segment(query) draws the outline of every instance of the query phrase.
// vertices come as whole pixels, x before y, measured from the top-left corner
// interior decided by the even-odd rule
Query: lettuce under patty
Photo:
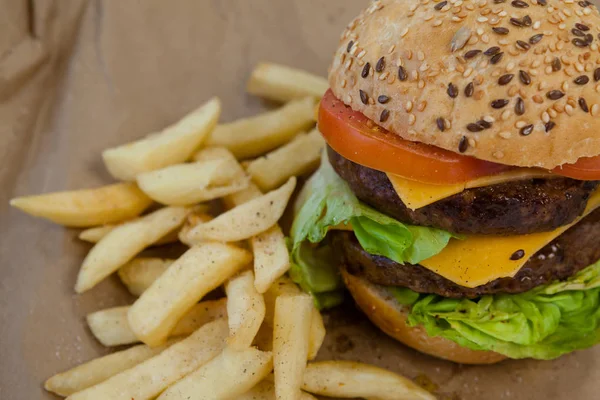
[[[384,256],[399,263],[415,264],[440,252],[454,235],[439,229],[407,225],[377,211],[358,200],[346,182],[335,173],[325,154],[321,166],[305,186],[298,201],[301,205],[297,214],[291,230],[292,278],[306,290],[314,295],[318,307],[327,308],[341,302],[342,298],[334,293],[341,292],[342,286],[335,264],[331,262],[331,251],[327,245],[321,243],[330,229],[342,225],[351,226],[361,246],[371,254]]]
[[[390,291],[399,303],[410,307],[408,321],[412,326],[423,325],[430,336],[441,336],[470,349],[495,351],[511,358],[524,358],[551,359],[572,351],[589,347],[600,342],[600,260],[567,280],[540,286],[522,294],[500,294],[484,296],[476,299],[452,299],[433,294],[420,294],[406,288],[390,287]],[[292,267],[289,274],[306,291],[312,294],[319,309],[333,307],[342,301],[343,286],[328,244],[323,241],[329,229],[345,224],[351,226],[362,247],[371,254],[381,255],[400,263],[414,264],[441,252],[453,235],[438,229],[406,225],[375,210],[360,202],[352,192],[347,183],[338,176],[324,155],[321,168],[308,182],[298,200],[297,214],[291,232]]]
[[[406,288],[389,288],[398,302],[411,307],[408,319],[410,326],[423,325],[430,336],[442,336],[470,349],[479,350],[491,350],[515,359],[520,358],[552,359],[575,350],[586,348],[600,342],[600,260],[565,281],[539,286],[525,293],[487,295],[473,300],[467,299],[449,299],[435,294],[421,295]]]

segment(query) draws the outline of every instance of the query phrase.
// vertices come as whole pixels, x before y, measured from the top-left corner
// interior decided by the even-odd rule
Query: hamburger
[[[600,110],[600,19],[598,10],[587,1],[529,0],[384,0],[372,2],[344,31],[329,71],[329,88],[319,106],[318,126],[327,143],[320,169],[310,178],[298,198],[291,234],[292,278],[313,295],[320,308],[340,303],[344,285],[365,314],[385,333],[422,352],[456,362],[475,364],[497,362],[506,358],[551,359],[600,342]]]

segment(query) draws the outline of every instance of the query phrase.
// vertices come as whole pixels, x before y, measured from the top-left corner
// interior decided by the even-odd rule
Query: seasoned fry
[[[252,255],[248,251],[229,245],[218,243],[208,243],[191,248],[181,257],[147,289],[133,305],[129,311],[128,318],[130,326],[136,336],[146,344],[153,346],[162,344],[179,320],[206,294],[220,285],[237,272],[252,261]]]
[[[158,399],[163,400],[173,399],[200,400],[227,399],[236,398],[253,387],[272,371],[273,366],[271,353],[263,352],[253,348],[249,348],[242,350],[237,350],[226,348],[222,353],[165,391]]]
[[[171,165],[184,162],[190,158],[216,125],[221,111],[221,105],[218,98],[214,98],[209,101],[184,117],[179,121],[157,133],[151,134],[137,141],[106,150],[102,154],[106,167],[112,176],[119,180],[132,181],[141,173],[158,169]]]
[[[207,223],[198,226],[189,232],[189,238],[194,241],[205,240],[214,240],[228,242],[237,241],[247,239],[260,233],[266,230],[275,224],[279,219],[283,213],[296,184],[296,179],[292,176],[285,185],[258,198],[249,201],[224,213]]]
[[[129,399],[142,400],[153,399],[166,388],[217,356],[224,347],[228,328],[225,320],[217,320],[203,326],[187,338],[171,346],[158,355],[118,374],[101,383],[69,396],[68,400],[84,400]]]
[[[307,134],[300,134],[287,144],[263,156],[252,161],[246,169],[254,181],[262,191],[267,191],[279,186],[291,176],[295,176],[302,175],[313,170],[318,166],[322,149],[324,145],[324,141],[319,131],[316,128]]]
[[[135,343],[140,341],[131,329],[128,320],[128,312],[131,306],[122,306],[101,310],[87,315],[87,319],[88,325],[94,336],[105,346],[109,347]],[[203,325],[209,322],[227,317],[227,307],[226,298],[218,300],[212,300],[200,302],[192,307],[177,323],[170,333],[171,337],[191,334]]]
[[[168,205],[189,205],[214,199],[240,190],[246,187],[248,183],[248,179],[244,177],[237,179],[237,172],[235,168],[237,161],[224,159],[215,160],[173,165],[160,169],[140,174],[137,178],[138,185],[149,197],[160,203]]]
[[[245,271],[229,280],[225,286],[227,297],[227,311],[229,328],[230,332],[228,340],[228,346],[234,349],[241,350],[250,347],[262,323],[265,313],[265,303],[262,295],[255,290],[254,283],[254,274],[250,271]]]
[[[290,260],[284,234],[278,224],[252,238],[250,242],[253,251],[255,279],[254,284],[259,293],[265,293],[273,283],[280,277],[287,272],[290,266]]]
[[[113,376],[121,372],[133,367],[162,352],[168,345],[152,348],[145,345],[140,345],[98,358],[89,361],[71,369],[53,376],[46,381],[44,386],[46,390],[62,396],[68,396],[104,381]]]
[[[114,229],[118,225],[112,225],[104,225],[87,229],[82,231],[78,236],[79,239],[88,242],[92,243],[96,243]],[[153,245],[159,246],[161,245],[173,243],[178,241],[177,231],[173,231],[168,233],[163,237],[154,243]]]
[[[189,232],[201,223],[205,223],[213,219],[211,215],[204,213],[190,213],[186,219],[184,224],[180,230],[178,234],[179,240],[183,243],[191,247],[196,244],[201,243],[192,241],[189,237]]]
[[[181,207],[167,207],[156,211],[143,217],[121,225],[112,230],[91,249],[82,264],[75,287],[76,293],[81,293],[93,287],[99,282],[118,269],[134,257],[145,248],[151,245],[182,224],[189,210]]]
[[[227,148],[223,147],[215,146],[210,147],[206,147],[197,152],[193,157],[193,161],[205,161],[222,160],[220,159],[229,160],[233,160],[237,162],[237,160],[233,154]],[[243,169],[239,168],[239,162],[236,166],[231,166],[239,173],[243,173]]]
[[[15,198],[10,201],[10,205],[28,214],[47,219],[55,223],[71,227],[86,227],[123,221],[139,215],[143,211],[152,203],[151,199],[147,196],[133,183],[119,183],[96,188],[59,192]]]
[[[262,196],[263,194],[260,190],[254,183],[250,182],[247,188],[240,191],[227,196],[223,199],[225,206],[230,209]]]
[[[330,397],[353,398],[363,398],[371,400],[435,400],[434,396],[408,379],[387,370],[370,365],[349,361],[326,361],[310,363],[305,370],[304,377],[303,389],[312,393]]]
[[[294,400],[300,398],[302,381],[308,353],[311,319],[313,304],[312,298],[305,294],[291,296],[287,295],[277,297],[275,305],[273,343],[275,392],[277,400]]]
[[[167,269],[175,260],[171,259],[167,259],[146,257],[140,257],[132,260],[118,270],[118,274],[122,282],[128,289],[130,293],[136,296],[140,296],[158,277],[164,273]]]
[[[320,99],[330,86],[326,79],[309,73],[305,71],[277,64],[269,63],[260,63],[253,70],[247,85],[247,91],[252,94],[276,101],[285,102],[307,96],[312,96]]]
[[[298,295],[303,293],[301,289],[287,276],[283,276],[274,282],[268,290],[264,294],[264,298],[266,309],[264,325],[270,326],[271,330],[274,326],[274,316],[275,302],[278,297],[284,295]],[[323,320],[319,311],[313,304],[313,309],[311,317],[311,322],[309,342],[308,360],[312,360],[316,357],[325,337],[326,332]],[[260,337],[263,341],[268,339]]]
[[[292,101],[277,110],[266,112],[260,115],[217,126],[207,140],[207,145],[227,147],[238,159],[255,157],[273,149],[287,142],[299,132],[305,130],[314,124],[314,115],[313,110],[315,102],[314,98],[309,97]]]
[[[274,384],[268,380],[264,380],[245,393],[237,397],[236,400],[276,400]],[[300,400],[316,400],[315,397],[303,391],[300,396]]]

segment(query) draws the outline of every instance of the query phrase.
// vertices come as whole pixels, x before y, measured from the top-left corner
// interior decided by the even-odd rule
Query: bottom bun
[[[419,351],[436,357],[463,364],[490,364],[500,362],[508,357],[491,351],[483,351],[473,350],[463,347],[452,341],[441,337],[433,337],[428,335],[422,326],[411,327],[407,323],[408,308],[397,303],[384,287],[373,284],[362,278],[350,274],[342,267],[341,272],[346,285],[359,307],[368,317],[377,326],[385,333],[399,341]]]

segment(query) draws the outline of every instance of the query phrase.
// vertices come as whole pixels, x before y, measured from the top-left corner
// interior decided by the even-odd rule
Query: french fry
[[[57,394],[61,396],[68,396],[104,381],[113,376],[119,373],[135,366],[148,359],[157,355],[165,349],[168,345],[152,348],[142,344],[122,351],[117,352],[89,361],[64,372],[54,375],[46,381],[44,386],[46,390]]]
[[[88,325],[94,336],[105,346],[109,347],[130,344],[139,342],[139,340],[129,326],[128,317],[128,312],[131,306],[122,306],[101,310],[87,315],[87,319]],[[173,337],[191,334],[203,325],[218,319],[226,318],[227,314],[227,303],[225,298],[218,300],[212,300],[200,302],[192,307],[177,323],[168,336]]]
[[[229,328],[230,332],[228,340],[228,346],[234,349],[241,350],[250,347],[263,321],[265,313],[265,304],[262,295],[255,290],[254,283],[254,274],[250,271],[245,271],[229,280],[225,285],[225,289],[227,296],[227,311]]]
[[[308,97],[292,101],[277,110],[266,112],[260,115],[217,126],[207,140],[207,145],[227,147],[238,159],[254,157],[271,150],[287,142],[299,132],[305,130],[314,124],[314,98]]]
[[[263,195],[263,194],[260,190],[254,183],[250,182],[247,188],[232,194],[224,197],[223,201],[226,207],[230,209],[243,204],[249,201],[257,198]]]
[[[153,346],[162,344],[180,319],[206,294],[216,288],[241,269],[252,261],[252,255],[247,251],[233,246],[220,243],[208,243],[191,248],[165,271],[141,296],[133,305],[129,311],[128,316],[129,325],[136,336],[146,344]]]
[[[142,400],[153,399],[166,388],[217,356],[225,346],[225,339],[228,328],[225,320],[217,320],[203,326],[187,338],[171,346],[159,354],[96,385],[69,396],[67,400],[104,400],[109,399]]]
[[[79,239],[90,243],[97,243],[105,236],[114,229],[118,225],[109,225],[111,224],[94,227],[82,230],[78,236]],[[157,246],[173,243],[178,241],[177,231],[170,232],[153,244]]]
[[[223,147],[215,146],[203,148],[195,154],[193,155],[192,160],[197,162],[200,161],[209,161],[225,159],[226,160],[233,160],[237,162],[237,160],[233,154],[227,148]],[[243,168],[234,167],[238,173],[244,173]]]
[[[291,141],[283,146],[265,155],[250,162],[246,170],[261,190],[266,191],[271,190],[286,181],[289,177],[294,176],[302,175],[312,170],[316,169],[319,163],[321,152],[324,146],[324,141],[320,133],[317,129],[313,129],[309,134],[300,134]]]
[[[152,200],[147,196],[133,183],[118,183],[97,188],[58,192],[15,198],[10,201],[10,205],[28,214],[46,219],[58,224],[71,227],[87,227],[118,222],[137,216],[151,204]]]
[[[102,280],[125,264],[145,248],[151,245],[182,224],[189,210],[181,207],[166,207],[158,210],[143,217],[121,225],[112,230],[91,249],[82,264],[75,287],[76,293],[81,293],[93,287]]]
[[[157,133],[151,134],[137,141],[113,148],[105,150],[102,154],[105,165],[110,174],[117,179],[127,181],[133,181],[141,173],[159,169],[167,166],[184,162],[190,158],[216,125],[221,111],[221,105],[218,98],[214,98],[188,114],[179,121]]]
[[[189,232],[198,225],[202,223],[205,223],[213,219],[211,215],[203,213],[190,213],[186,219],[184,224],[180,230],[178,234],[179,240],[183,243],[191,247],[196,244],[198,244],[201,242],[195,242],[189,239]]]
[[[265,293],[273,283],[280,277],[287,272],[290,266],[289,254],[284,235],[278,224],[250,239],[254,257],[254,265],[255,279],[254,284],[258,293]]]
[[[268,380],[264,380],[245,393],[237,397],[236,400],[276,400],[274,384]],[[300,396],[300,400],[316,400],[315,397],[303,391]]]
[[[225,159],[219,159],[210,161],[200,161],[192,163],[180,164],[170,166],[138,175],[137,180],[139,186],[149,197],[158,202],[167,205],[190,205],[214,199],[240,190],[246,187],[248,183],[248,179],[244,177],[237,179],[235,167],[238,161]]]
[[[198,400],[229,399],[235,398],[249,390],[271,372],[273,366],[271,353],[263,352],[253,348],[247,348],[243,350],[237,350],[226,348],[222,353],[166,390],[157,400],[165,400],[175,399]]]
[[[283,213],[296,184],[296,179],[292,176],[285,185],[258,198],[249,201],[224,213],[207,223],[199,225],[189,232],[188,236],[192,241],[210,240],[214,240],[226,242],[232,242],[247,239],[260,233],[266,230],[275,224],[279,219]]]
[[[135,258],[127,263],[118,270],[118,275],[122,282],[128,289],[130,293],[136,296],[140,296],[160,275],[162,275],[175,260],[171,259],[167,259],[146,257],[138,257],[140,258]]]
[[[324,362],[309,363],[304,373],[303,389],[311,393],[330,397],[345,398],[363,398],[371,400],[435,400],[434,396],[408,379],[384,369],[370,365],[351,361],[324,361]]]
[[[266,309],[264,324],[268,326],[272,329],[274,326],[274,318],[275,302],[278,297],[284,295],[299,295],[303,293],[301,289],[287,276],[283,276],[274,282],[264,294],[264,298]],[[313,309],[311,317],[311,323],[309,341],[308,360],[312,360],[316,357],[325,338],[326,332],[322,316],[313,304]]]
[[[277,64],[269,63],[260,63],[253,70],[247,85],[247,91],[252,94],[276,101],[285,102],[307,96],[311,96],[320,99],[329,88],[329,83],[325,78],[311,74],[305,71]]]
[[[302,381],[308,353],[311,320],[311,316],[314,305],[311,296],[304,294],[292,296],[288,295],[277,297],[275,304],[273,341],[274,373],[276,399],[281,400],[296,400],[300,398]]]

